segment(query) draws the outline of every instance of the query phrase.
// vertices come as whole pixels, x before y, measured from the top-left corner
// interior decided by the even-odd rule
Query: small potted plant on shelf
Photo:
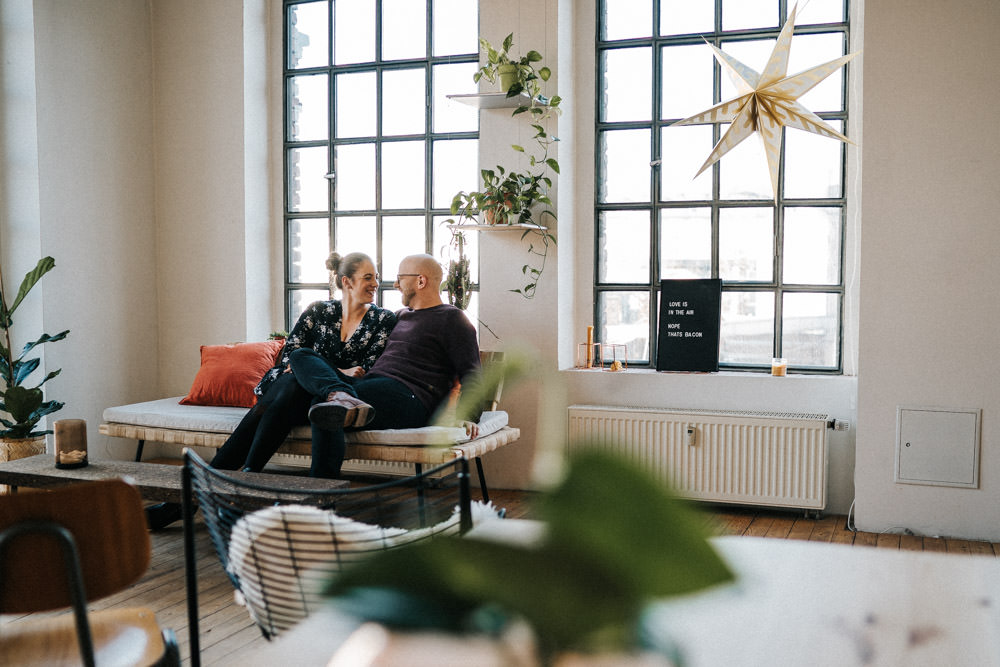
[[[29,377],[40,364],[39,357],[25,359],[33,349],[45,343],[65,339],[69,330],[53,335],[42,333],[37,340],[25,344],[19,354],[15,355],[11,339],[12,315],[36,283],[56,265],[53,257],[45,257],[38,262],[34,269],[26,274],[13,301],[8,302],[0,265],[0,331],[2,335],[0,342],[0,379],[3,383],[3,388],[0,392],[0,411],[7,415],[0,417],[0,461],[23,457],[44,452],[45,444],[44,436],[53,430],[34,430],[38,423],[43,417],[62,408],[64,404],[54,400],[44,401],[42,385],[59,374],[61,370],[50,371],[37,385],[30,387],[24,386]]]

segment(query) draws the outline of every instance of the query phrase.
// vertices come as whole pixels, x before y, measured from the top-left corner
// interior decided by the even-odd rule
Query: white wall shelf
[[[449,99],[481,109],[512,108],[529,105],[530,101],[528,94],[523,92],[516,96],[508,97],[505,92],[495,92],[493,93],[453,94],[445,96]]]
[[[496,232],[503,231],[519,231],[528,230],[547,231],[548,227],[531,224],[518,223],[516,224],[497,224],[493,225],[487,224],[450,224],[445,226],[450,229],[461,229],[473,231],[492,231]]]

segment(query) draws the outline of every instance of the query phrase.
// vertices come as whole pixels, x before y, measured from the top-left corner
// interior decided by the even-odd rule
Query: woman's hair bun
[[[342,259],[339,253],[333,251],[327,259],[325,264],[327,269],[332,272],[338,272],[340,265]]]

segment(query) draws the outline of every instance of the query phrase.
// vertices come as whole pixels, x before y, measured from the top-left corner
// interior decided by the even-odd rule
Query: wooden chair
[[[375,485],[314,491],[249,483],[207,465],[198,455],[186,449],[183,472],[184,523],[188,613],[192,667],[200,665],[194,513],[199,509],[222,567],[264,636],[269,640],[322,606],[322,583],[342,568],[377,551],[445,534],[462,534],[472,527],[472,504],[470,499],[468,461],[462,458],[434,467],[421,474]]]
[[[136,582],[149,567],[151,549],[140,495],[136,489],[120,479],[65,486],[49,492],[24,493],[0,497],[0,613],[30,613],[72,607],[71,613],[5,624],[0,632],[0,665],[180,665],[179,649],[171,629],[160,630],[153,612],[147,608],[115,609],[87,612],[86,604],[122,590]]]

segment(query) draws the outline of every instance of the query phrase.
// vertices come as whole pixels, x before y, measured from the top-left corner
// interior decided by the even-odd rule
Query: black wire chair
[[[409,477],[375,485],[317,490],[294,489],[294,481],[287,487],[268,486],[245,481],[253,473],[240,473],[241,480],[226,472],[211,468],[193,451],[185,449],[183,475],[184,540],[191,662],[196,667],[200,664],[194,514],[200,509],[214,549],[240,599],[266,638],[270,640],[321,606],[320,588],[330,576],[375,551],[394,548],[443,534],[462,534],[473,526],[467,460],[458,459]]]

